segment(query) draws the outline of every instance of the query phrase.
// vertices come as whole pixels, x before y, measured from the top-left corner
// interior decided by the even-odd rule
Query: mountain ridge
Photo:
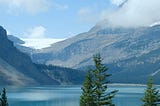
[[[145,83],[147,78],[154,73],[159,69],[160,59],[158,55],[160,53],[159,49],[160,45],[160,25],[154,25],[156,26],[149,27],[127,28],[117,27],[119,28],[112,28],[100,26],[95,26],[90,30],[88,32],[82,33],[69,39],[53,44],[52,47],[46,48],[35,52],[32,56],[34,61],[39,62],[37,63],[51,64],[79,69],[85,69],[89,66],[93,66],[93,62],[92,59],[93,55],[97,53],[101,53],[103,60],[104,64],[110,68],[110,71],[112,75],[113,73],[112,81],[116,83],[116,82],[123,83]],[[158,76],[160,72],[157,72],[154,76],[155,82],[159,84],[159,80]],[[135,75],[132,78],[131,75]],[[118,71],[113,71],[114,69]]]

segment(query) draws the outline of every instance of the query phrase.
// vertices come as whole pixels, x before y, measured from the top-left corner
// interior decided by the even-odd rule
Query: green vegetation
[[[117,90],[111,92],[107,92],[108,85],[107,84],[109,83],[108,79],[107,79],[110,75],[106,73],[108,69],[107,67],[102,64],[102,60],[100,54],[98,54],[93,57],[95,66],[95,69],[91,69],[89,70],[82,88],[83,91],[80,99],[80,106],[101,106],[105,105],[110,106],[114,106],[113,102],[112,104],[112,99],[115,95],[117,91]]]
[[[95,106],[94,97],[94,92],[93,94],[94,90],[93,88],[94,88],[93,76],[92,71],[93,70],[89,69],[87,75],[86,74],[86,79],[83,85],[82,90],[83,90],[82,94],[80,98],[80,106]]]
[[[142,98],[143,104],[142,106],[153,106],[153,103],[154,105],[156,101],[157,103],[158,97],[158,93],[159,91],[155,88],[153,86],[153,80],[150,76],[148,83],[147,82],[147,87],[145,91],[144,97]]]
[[[0,101],[0,106],[8,106],[7,98],[6,94],[6,90],[7,89],[3,88],[0,100],[1,102]]]
[[[41,71],[41,72],[47,75],[51,78],[57,81],[61,84],[82,84],[83,80],[84,82],[84,77],[86,73],[86,72],[74,69],[63,67],[56,66],[52,65],[36,64],[34,65],[38,68],[37,69],[42,70],[44,71]]]

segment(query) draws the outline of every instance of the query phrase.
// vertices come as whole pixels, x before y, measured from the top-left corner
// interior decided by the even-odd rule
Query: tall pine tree
[[[102,64],[102,60],[100,54],[98,54],[94,56],[95,69],[94,70],[94,85],[96,101],[95,100],[96,106],[104,106],[102,105],[109,106],[114,106],[113,102],[112,104],[112,99],[115,95],[117,91],[118,90],[110,91],[112,92],[107,92],[108,84],[109,83],[108,78],[111,75],[107,74],[107,72],[108,68],[104,65]]]
[[[4,87],[2,90],[1,96],[1,100],[0,98],[1,103],[0,106],[8,106],[7,98],[6,93],[6,89]]]
[[[80,98],[80,106],[95,106],[94,100],[94,96],[93,93],[94,95],[93,91],[94,93],[93,87],[94,89],[93,76],[92,71],[93,70],[89,69],[87,75],[86,74],[86,79],[84,83],[82,88],[81,88],[83,92],[82,93],[81,97]]]
[[[117,91],[116,90],[111,92],[107,92],[108,85],[109,81],[107,81],[109,76],[110,76],[107,72],[108,68],[106,68],[106,66],[102,64],[102,60],[100,54],[98,54],[94,56],[95,69],[91,70],[89,70],[82,88],[83,91],[81,96],[80,99],[80,106],[105,106],[103,105],[108,106],[114,106],[112,102],[112,99],[115,95]]]
[[[153,81],[151,77],[150,76],[148,83],[147,82],[147,87],[145,91],[144,97],[142,98],[143,104],[142,106],[153,106],[153,105],[158,99],[158,93],[159,91],[155,88],[153,86]]]

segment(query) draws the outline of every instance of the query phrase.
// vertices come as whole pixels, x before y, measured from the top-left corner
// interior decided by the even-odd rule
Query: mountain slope
[[[5,60],[0,59],[0,84],[3,85],[9,84],[10,86],[10,84],[13,85],[26,85],[33,84],[37,84],[35,80],[26,76],[23,74],[19,72],[13,67],[4,61]]]
[[[46,85],[55,84],[59,84],[63,83],[58,80],[61,78],[63,78],[63,76],[55,77],[57,76],[53,74],[55,73],[51,73],[52,76],[56,76],[54,77],[52,77],[47,74],[45,69],[43,69],[34,63],[32,61],[28,55],[19,51],[14,45],[12,41],[8,40],[6,33],[6,30],[1,27],[0,28],[0,71],[1,79],[0,84],[13,85],[28,85],[42,84]],[[59,67],[56,71],[59,70],[57,73],[59,73],[65,70],[61,70],[63,69]],[[47,72],[54,71],[53,67],[52,69],[48,70],[47,71]],[[76,75],[77,74],[80,73],[79,71],[75,70]],[[75,81],[69,80],[68,83],[71,83]],[[67,77],[71,77],[72,79],[72,76],[68,75],[64,76]],[[79,83],[82,82],[81,78],[80,80],[79,78]],[[66,70],[68,71],[72,70],[70,69]],[[65,82],[64,80],[63,82]]]
[[[30,77],[34,79],[37,84],[46,84],[57,83],[57,82],[40,72],[34,65],[31,60],[29,56],[23,53],[22,53],[14,47],[13,43],[9,40],[8,39],[6,34],[6,30],[4,30],[1,26],[0,28],[0,58],[10,65],[11,66],[13,67],[18,71],[24,75],[28,77]]]
[[[67,67],[71,67],[77,69],[83,69],[89,66],[93,66],[92,57],[93,55],[100,52],[103,58],[103,62],[110,68],[110,73],[113,74],[112,79],[113,82],[130,83],[145,83],[145,82],[149,75],[153,75],[156,83],[159,83],[160,78],[158,76],[160,73],[159,69],[160,61],[159,55],[160,53],[160,26],[158,25],[150,27],[130,28],[112,28],[101,25],[97,25],[89,31],[78,35],[74,37],[58,43],[52,45],[52,47],[46,48],[38,51],[32,56],[34,61],[41,63],[58,65]]]
[[[25,44],[25,40],[24,42],[23,40],[16,37],[12,35],[7,35],[7,38],[11,41],[12,41],[15,47],[20,51],[24,53],[29,55],[30,56],[31,55],[34,50],[35,52],[35,49],[29,47],[23,46]]]

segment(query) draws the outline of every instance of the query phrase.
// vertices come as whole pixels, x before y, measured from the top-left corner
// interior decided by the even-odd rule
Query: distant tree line
[[[51,65],[42,64],[38,64],[34,63],[37,67],[38,69],[42,69],[55,70],[59,70],[72,71],[78,71],[75,69],[64,67],[52,65],[50,64]]]
[[[80,70],[68,68],[67,67],[63,67],[52,65],[39,64],[35,64],[37,68],[37,69],[41,70],[41,72],[51,76],[51,77],[55,77],[53,78],[57,79],[62,83],[69,83],[76,84],[80,84],[84,81],[84,77],[86,73],[86,72]]]

